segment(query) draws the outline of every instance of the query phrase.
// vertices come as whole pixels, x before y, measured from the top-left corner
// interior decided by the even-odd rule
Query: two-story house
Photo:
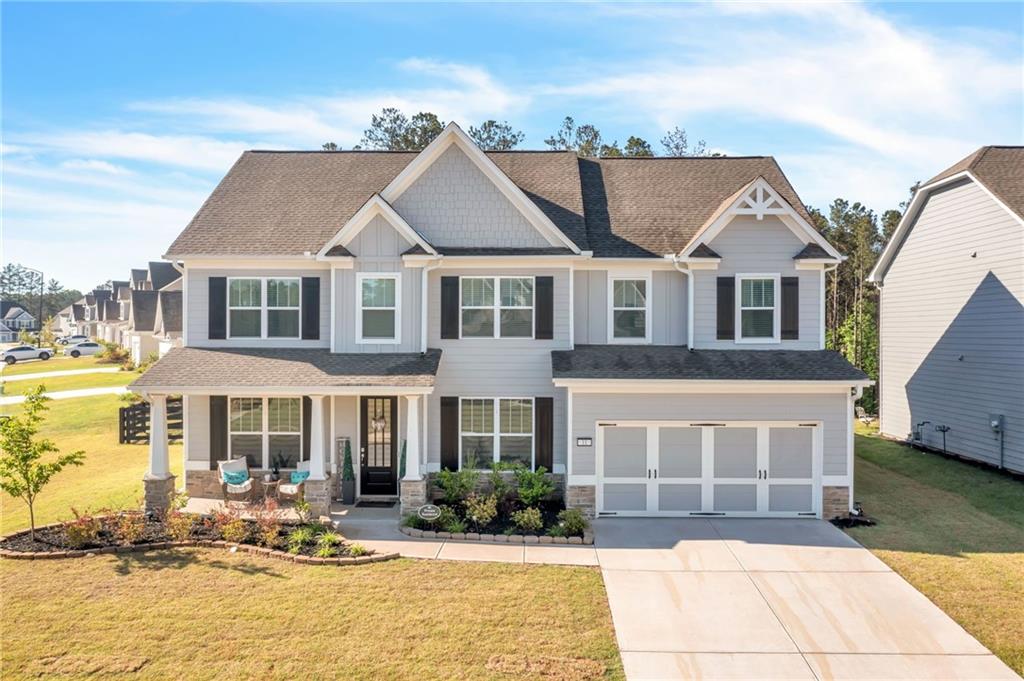
[[[483,152],[453,123],[422,152],[245,152],[164,256],[183,265],[184,347],[173,349],[132,385],[151,401],[153,431],[146,504],[159,507],[173,488],[164,433],[166,395],[185,396],[185,487],[191,496],[217,496],[217,462],[244,457],[252,470],[310,462],[307,498],[318,512],[326,510],[340,471],[336,463],[343,441],[351,442],[360,497],[400,497],[405,508],[425,503],[433,473],[500,462],[547,468],[558,478],[568,504],[596,514],[674,515],[835,516],[849,511],[853,481],[852,404],[869,379],[824,345],[824,275],[843,258],[811,225],[805,207],[771,157],[612,159],[581,159],[571,152]]]

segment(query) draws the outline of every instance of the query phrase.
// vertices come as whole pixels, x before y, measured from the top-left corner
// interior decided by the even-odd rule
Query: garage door
[[[719,422],[715,423],[663,422],[655,423],[621,422],[597,424],[597,512],[618,515],[664,515],[815,516],[820,510],[820,474],[821,446],[819,423],[780,422]]]

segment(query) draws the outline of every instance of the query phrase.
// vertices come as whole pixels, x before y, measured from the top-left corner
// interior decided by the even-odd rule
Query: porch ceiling
[[[208,391],[215,393],[235,389],[296,389],[303,394],[320,388],[326,394],[356,387],[432,388],[441,356],[441,349],[430,349],[425,353],[333,353],[326,349],[241,348],[237,349],[184,347],[172,349],[128,388],[139,392],[157,392]]]

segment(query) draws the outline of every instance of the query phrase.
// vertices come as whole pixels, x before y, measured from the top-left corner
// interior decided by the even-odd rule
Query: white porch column
[[[166,395],[152,394],[150,398],[149,466],[146,476],[147,480],[164,480],[170,477],[167,426]]]
[[[313,395],[311,399],[310,430],[310,480],[319,481],[326,480],[326,473],[323,419],[323,403],[326,397]]]
[[[419,395],[407,395],[406,428],[406,461],[405,474],[402,479],[408,481],[417,481],[422,479],[420,456],[420,420]]]

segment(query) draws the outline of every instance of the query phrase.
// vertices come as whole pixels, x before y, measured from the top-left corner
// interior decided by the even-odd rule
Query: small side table
[[[263,486],[264,502],[270,498],[279,499],[279,491],[280,479],[276,480],[270,481],[265,480],[261,481]]]

